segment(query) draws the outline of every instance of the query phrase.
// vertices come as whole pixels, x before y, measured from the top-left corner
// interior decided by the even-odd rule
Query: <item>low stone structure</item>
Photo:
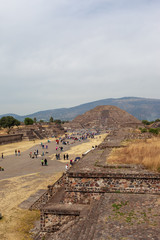
[[[24,134],[9,134],[7,135],[0,135],[0,145],[10,143],[22,141],[23,135]]]

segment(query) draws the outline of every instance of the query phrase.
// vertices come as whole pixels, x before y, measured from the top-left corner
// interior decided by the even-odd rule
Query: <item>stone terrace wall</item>
[[[48,188],[48,190],[36,201],[31,205],[29,209],[32,210],[39,210],[54,196],[57,192],[66,182],[66,176],[64,173],[53,185],[49,185]]]
[[[4,135],[0,136],[0,145],[10,143],[21,141],[22,141],[23,134],[15,134],[11,135]]]
[[[66,224],[71,221],[72,221],[76,219],[76,216],[71,215],[55,214],[50,210],[43,212],[42,210],[41,219],[41,231],[44,232],[54,232],[59,230],[61,226],[65,225]]]
[[[67,179],[66,191],[70,192],[74,192],[99,193],[110,192],[131,193],[143,193],[160,194],[160,174],[134,174],[112,173],[71,173],[70,171],[67,175],[66,181]]]

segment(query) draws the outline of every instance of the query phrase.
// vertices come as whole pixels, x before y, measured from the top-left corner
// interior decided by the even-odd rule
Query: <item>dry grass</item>
[[[110,156],[107,160],[107,163],[115,163],[134,164],[141,164],[148,168],[149,169],[156,171],[160,171],[160,138],[151,138],[153,139],[143,140],[138,140],[133,142],[127,143],[126,142],[126,147],[118,149],[113,150]]]
[[[48,175],[48,176],[40,174],[34,173],[36,174],[30,174],[23,176],[0,180],[0,211],[4,217],[0,221],[0,239],[7,240],[31,240],[30,236],[29,231],[33,226],[34,222],[39,218],[39,211],[30,211],[18,208],[18,205],[25,200],[32,194],[33,194],[40,189],[47,189],[48,184],[53,184],[63,173],[58,173],[54,175]]]

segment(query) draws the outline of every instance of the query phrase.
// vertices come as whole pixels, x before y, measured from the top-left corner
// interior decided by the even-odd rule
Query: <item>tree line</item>
[[[11,116],[5,116],[1,118],[0,119],[0,128],[8,128],[8,132],[10,131],[12,127],[16,126],[18,127],[21,123],[20,121]],[[24,124],[27,125],[33,125],[35,123],[39,123],[37,122],[42,123],[46,121],[42,120],[38,121],[37,120],[36,118],[33,119],[28,117],[24,119]],[[69,122],[67,121],[62,121],[59,119],[55,119],[55,121],[51,115],[49,122],[52,123],[54,123],[58,125],[60,125],[66,122]]]

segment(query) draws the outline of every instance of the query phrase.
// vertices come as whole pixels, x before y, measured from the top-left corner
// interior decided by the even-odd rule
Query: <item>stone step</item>
[[[93,204],[92,204],[90,212],[87,217],[85,221],[84,226],[81,231],[78,238],[76,239],[79,240],[85,240],[87,239],[92,240],[94,236],[96,224],[97,224],[99,209],[100,205],[101,207],[102,198],[101,196],[101,199],[98,201],[93,202]]]
[[[81,204],[71,204],[73,205],[67,204],[61,204],[53,202],[48,202],[46,206],[43,207],[43,212],[45,213],[49,212],[50,214],[54,213],[52,214],[63,215],[70,215],[79,216],[81,211],[84,209],[85,205]]]
[[[52,196],[46,205],[47,207],[47,204],[54,203],[61,203],[62,200],[65,194],[65,186],[61,186],[63,187],[60,187],[56,193]]]

